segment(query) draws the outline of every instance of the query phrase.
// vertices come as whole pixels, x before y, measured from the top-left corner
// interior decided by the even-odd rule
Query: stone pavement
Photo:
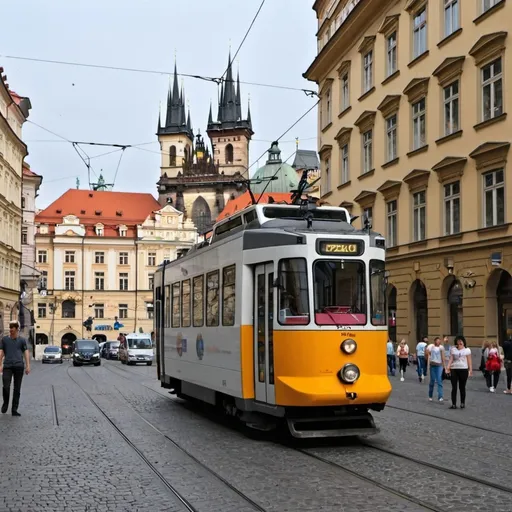
[[[34,361],[32,374],[24,378],[20,408],[22,418],[0,415],[0,511],[175,511],[188,510],[169,490],[169,484],[197,511],[219,512],[261,510],[281,512],[462,510],[469,512],[485,508],[495,511],[512,511],[512,492],[496,490],[351,441],[332,440],[301,445],[303,451],[274,440],[250,439],[239,430],[199,412],[197,408],[173,399],[159,387],[154,367],[126,367],[113,360],[97,368],[74,368],[67,364],[46,367]],[[368,443],[479,478],[507,485],[510,480],[512,437],[512,396],[489,393],[479,373],[469,382],[467,410],[448,410],[449,400],[442,404],[427,401],[427,383],[418,383],[415,372],[408,371],[404,384],[392,377],[394,389],[389,408],[374,415],[381,433],[368,439]],[[432,507],[428,508],[388,492],[389,487]],[[341,465],[352,473],[312,458],[309,453]],[[358,478],[356,473],[380,483],[380,488]],[[88,394],[107,415],[108,420],[83,392]],[[452,385],[445,383],[447,398]],[[113,426],[122,429],[125,440]]]

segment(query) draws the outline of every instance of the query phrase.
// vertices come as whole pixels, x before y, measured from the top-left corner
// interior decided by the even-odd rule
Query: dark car
[[[62,364],[63,361],[62,356],[62,349],[57,346],[47,346],[44,350],[42,358],[42,363],[58,363]]]
[[[103,348],[102,355],[105,358],[109,360],[112,359],[118,360],[118,355],[120,342],[116,341],[109,341],[107,342],[106,342]]]
[[[94,340],[78,340],[74,342],[73,361],[73,366],[89,365],[93,364],[97,366],[101,365],[100,353],[98,352],[100,351],[98,342]]]

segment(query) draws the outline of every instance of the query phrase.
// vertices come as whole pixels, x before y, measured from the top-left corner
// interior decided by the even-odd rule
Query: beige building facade
[[[348,207],[354,216],[369,220],[374,230],[386,235],[389,282],[389,334],[396,339],[404,337],[413,345],[423,336],[463,334],[473,346],[485,339],[502,339],[512,335],[512,181],[509,160],[511,122],[506,113],[512,102],[512,88],[507,87],[507,71],[512,69],[512,53],[508,47],[512,4],[503,0],[351,0],[317,0],[314,5],[319,21],[318,54],[304,76],[318,83],[320,92],[319,115],[319,147],[322,168],[321,197],[330,203]]]
[[[7,331],[9,321],[18,319],[20,292],[20,273],[22,256],[21,247],[22,202],[22,170],[23,160],[27,154],[27,148],[22,139],[22,126],[28,116],[28,112],[31,107],[28,98],[23,98],[10,91],[4,77],[0,76],[0,335]],[[0,68],[0,75],[4,70]]]
[[[150,194],[127,193],[103,191],[70,190],[36,216],[36,267],[41,273],[41,281],[34,293],[36,328],[36,350],[45,344],[66,345],[78,338],[94,338],[101,341],[117,339],[119,332],[153,332],[153,274],[162,261],[175,259],[183,251],[188,249],[197,241],[197,232],[192,223],[184,221],[183,214],[169,205],[162,208]],[[84,325],[90,317],[92,321],[91,331]]]

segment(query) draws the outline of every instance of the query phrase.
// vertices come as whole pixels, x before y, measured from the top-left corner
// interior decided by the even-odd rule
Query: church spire
[[[211,125],[213,123],[212,108],[212,104],[210,100],[209,116],[208,117],[208,125]]]
[[[236,101],[236,118],[237,122],[242,120],[241,99],[240,80],[239,76],[239,72],[237,72],[237,80]]]

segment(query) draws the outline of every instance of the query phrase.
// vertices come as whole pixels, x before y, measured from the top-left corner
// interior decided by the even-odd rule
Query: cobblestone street
[[[394,391],[387,410],[374,416],[382,432],[368,439],[298,443],[251,439],[238,430],[199,412],[196,407],[174,399],[158,385],[155,367],[125,367],[117,362],[104,362],[100,368],[73,368],[67,363],[48,367],[34,361],[32,373],[23,380],[19,419],[7,414],[0,418],[0,458],[2,462],[0,511],[183,511],[219,512],[274,511],[390,511],[449,510],[470,512],[480,510],[511,511],[510,452],[512,445],[512,396],[503,395],[503,383],[496,394],[490,395],[479,372],[468,382],[467,409],[448,410],[451,385],[445,381],[445,403],[427,402],[427,382],[420,384],[411,366],[403,383],[392,377]]]

